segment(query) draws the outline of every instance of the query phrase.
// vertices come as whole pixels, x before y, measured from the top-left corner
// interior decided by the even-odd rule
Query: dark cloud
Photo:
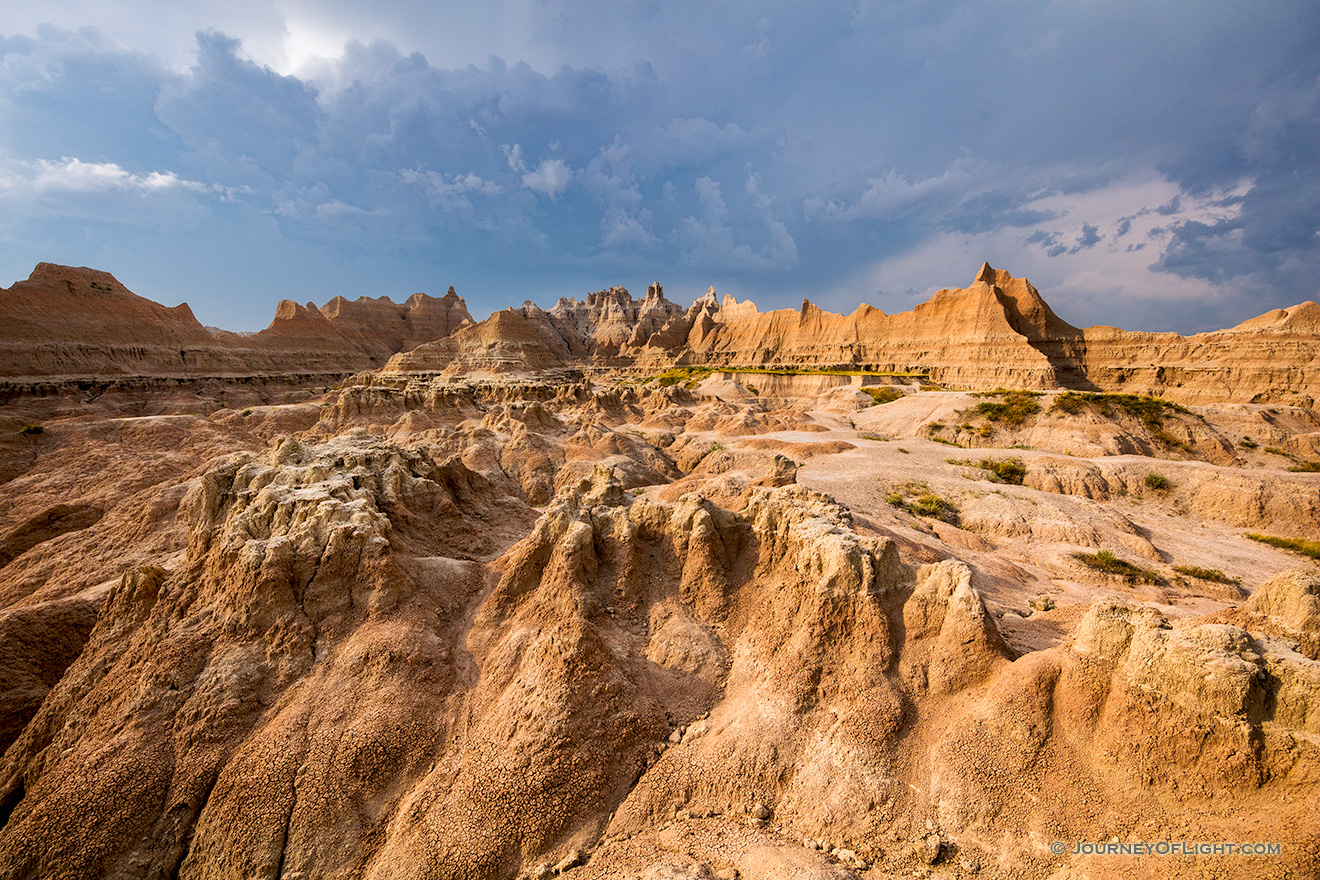
[[[1027,194],[1019,192],[992,191],[975,193],[969,196],[943,218],[944,226],[953,231],[968,233],[983,233],[1005,228],[1019,228],[1035,226],[1056,219],[1059,215],[1053,211],[1025,209],[1021,206]]]
[[[1076,253],[1092,247],[1104,237],[1098,234],[1098,226],[1087,224],[1083,224],[1082,230],[1082,234],[1077,238],[1075,247],[1070,250],[1070,253]]]
[[[201,240],[269,241],[249,271],[300,300],[324,294],[310,279],[367,279],[437,289],[467,278],[474,308],[660,276],[674,292],[716,284],[772,307],[820,290],[874,289],[885,267],[932,252],[925,285],[951,285],[987,257],[1006,268],[1088,265],[1145,248],[1154,272],[1240,289],[1278,305],[1316,296],[1319,209],[1320,21],[1311,2],[1291,0],[1250,8],[1223,0],[1175,8],[1122,0],[1101,4],[1009,4],[990,14],[971,0],[806,5],[784,1],[580,6],[553,0],[415,6],[409,3],[236,4],[208,22],[191,4],[122,25],[98,5],[70,3],[77,14],[18,0],[14,13],[100,21],[105,30],[45,28],[0,38],[0,264],[14,276],[39,259],[90,262],[139,242],[153,277],[193,283]],[[319,31],[352,37],[334,57],[281,67],[280,49],[311,20]],[[1252,303],[1227,292],[1207,307],[1232,324]],[[1126,279],[1131,295],[1152,297],[1169,279]],[[187,65],[172,40],[220,21],[193,37]],[[949,266],[950,240],[961,242],[967,269]],[[216,281],[199,295],[229,295],[233,285]],[[1130,181],[1155,181],[1150,198]],[[111,234],[96,217],[120,216]],[[1109,192],[1136,202],[1109,206]]]
[[[1313,77],[1309,82],[1272,94],[1258,105],[1241,137],[1241,149],[1221,172],[1227,184],[1232,175],[1240,175],[1246,194],[1221,200],[1215,204],[1237,213],[1211,223],[1190,221],[1173,224],[1168,246],[1154,268],[1185,277],[1201,278],[1216,284],[1238,284],[1253,296],[1283,294],[1292,301],[1314,297],[1320,280],[1320,77]]]

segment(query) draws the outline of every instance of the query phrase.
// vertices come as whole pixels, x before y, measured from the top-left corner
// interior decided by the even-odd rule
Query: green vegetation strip
[[[980,469],[990,472],[992,481],[1015,485],[1022,485],[1026,472],[1026,466],[1021,458],[995,459],[984,458],[977,462],[967,459],[947,459],[949,464]]]
[[[929,375],[929,371],[869,371],[844,368],[801,368],[779,367],[715,366],[702,365],[675,367],[642,381],[645,382],[656,381],[664,388],[678,383],[702,379],[713,373],[736,373],[783,376],[817,375],[868,376],[915,379],[925,382]]]
[[[1128,394],[1065,392],[1056,398],[1050,411],[1076,414],[1085,408],[1094,409],[1104,416],[1109,417],[1117,411],[1139,419],[1155,439],[1169,446],[1186,452],[1191,450],[1190,445],[1167,433],[1163,428],[1164,418],[1171,413],[1192,415],[1186,407],[1161,398]]]
[[[1040,405],[1038,400],[1041,396],[1041,392],[1001,389],[976,394],[977,397],[999,397],[999,400],[987,400],[979,402],[975,409],[977,413],[992,422],[1002,422],[1009,425],[1016,426],[1023,424],[1028,417],[1040,412]]]
[[[890,403],[904,396],[904,392],[893,386],[887,386],[869,387],[863,386],[859,390],[873,398],[873,405]]]
[[[893,506],[919,516],[937,519],[954,525],[958,525],[958,511],[955,505],[937,495],[924,483],[906,484],[901,491],[890,492],[886,496],[886,501]],[[908,495],[916,495],[911,502],[905,500]]]
[[[1225,584],[1241,584],[1241,579],[1227,576],[1221,569],[1208,569],[1196,566],[1173,566],[1173,570],[1180,574],[1207,581]]]
[[[1104,573],[1121,577],[1132,583],[1140,582],[1153,583],[1158,583],[1160,579],[1159,575],[1152,571],[1137,566],[1119,558],[1112,551],[1101,550],[1094,554],[1074,553],[1073,556],[1088,567]]]
[[[1302,554],[1315,559],[1320,559],[1320,541],[1316,541],[1298,538],[1288,538],[1269,536],[1253,533],[1249,533],[1245,536],[1253,540]]]

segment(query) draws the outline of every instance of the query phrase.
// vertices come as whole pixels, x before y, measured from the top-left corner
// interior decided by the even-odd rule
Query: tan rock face
[[[832,316],[811,307],[768,315],[712,292],[681,312],[655,286],[640,304],[618,288],[542,311],[529,304],[468,325],[459,299],[410,301],[407,321],[383,299],[281,306],[264,358],[301,343],[316,364],[446,331],[381,370],[280,398],[259,380],[63,385],[0,400],[0,855],[2,877],[523,878],[977,876],[1194,877],[1222,864],[1056,855],[1049,841],[1230,840],[1282,843],[1262,873],[1316,875],[1320,780],[1320,603],[1311,559],[1243,533],[1308,538],[1320,527],[1320,497],[1308,461],[1320,424],[1307,406],[1241,403],[1154,413],[1109,402],[1055,411],[1050,391],[1018,425],[990,419],[978,406],[1004,396],[932,390],[886,376],[906,397],[877,406],[858,376],[718,370],[674,384],[604,367],[787,355],[812,365],[839,352],[921,351],[972,382],[1037,375],[1063,382],[1093,337],[1060,321],[1027,282],[985,267],[968,290],[945,291],[908,316]],[[1310,325],[1305,307],[1251,321],[1233,334],[1291,333]],[[88,297],[123,296],[108,280],[72,272]],[[239,364],[265,342],[221,341]],[[904,327],[900,342],[853,330]]]
[[[106,273],[40,264],[30,279],[0,293],[0,376],[233,375],[256,372],[341,374],[381,366],[390,356],[405,352],[386,367],[392,373],[529,373],[563,367],[665,367],[676,363],[732,366],[845,367],[887,371],[922,371],[937,381],[955,386],[1084,389],[1161,395],[1188,403],[1269,401],[1308,405],[1320,390],[1320,307],[1312,302],[1268,313],[1231,329],[1188,337],[1170,333],[1133,333],[1106,326],[1079,330],[1057,317],[1031,283],[985,264],[969,288],[942,290],[911,312],[890,316],[864,304],[849,316],[827,313],[804,299],[801,309],[759,313],[754,303],[715,298],[714,289],[685,310],[666,299],[657,282],[639,302],[620,286],[590,294],[585,301],[563,298],[549,311],[528,302],[473,325],[463,300],[452,291],[439,300],[418,293],[401,305],[384,298],[334,299],[321,308],[283,300],[270,327],[256,335],[212,334],[198,324],[185,304],[171,310],[135,296]]]
[[[919,831],[922,817],[958,832],[960,853],[990,839],[1029,876],[1044,876],[1030,840],[1084,837],[1096,802],[1118,813],[1168,791],[1293,791],[1316,783],[1320,662],[1232,623],[1173,626],[1159,613],[1122,602],[1096,601],[1068,643],[1014,660],[967,564],[952,559],[915,568],[902,563],[895,540],[860,535],[849,511],[804,486],[748,487],[732,510],[692,493],[664,502],[626,491],[618,470],[601,464],[560,490],[538,517],[454,458],[444,462],[357,431],[315,445],[285,438],[260,457],[240,453],[214,462],[194,482],[179,507],[188,529],[186,552],[174,570],[142,565],[121,577],[101,607],[69,605],[69,620],[96,618],[85,648],[53,686],[0,763],[0,863],[9,877],[170,876],[515,877],[679,870],[661,854],[671,821],[686,829],[687,868],[703,877],[736,865],[747,876],[849,876],[855,865],[918,858],[883,842]],[[1313,629],[1315,580],[1293,573],[1261,588],[1247,610],[1292,631]],[[492,428],[521,424],[508,409],[490,413]],[[814,841],[811,849],[785,851],[778,835]],[[41,654],[31,654],[25,675],[42,676]],[[17,681],[14,658],[0,651],[1,667]],[[67,627],[70,621],[47,613],[41,625]],[[553,427],[546,412],[525,417]]]
[[[260,373],[347,373],[382,365],[392,354],[444,336],[471,321],[464,302],[452,291],[439,300],[419,293],[399,305],[386,298],[333,299],[322,308],[282,300],[270,326],[258,334],[211,333],[196,320],[186,303],[170,309],[133,294],[107,272],[41,263],[28,279],[0,292],[0,376],[30,380],[55,377],[181,376],[230,376]]]

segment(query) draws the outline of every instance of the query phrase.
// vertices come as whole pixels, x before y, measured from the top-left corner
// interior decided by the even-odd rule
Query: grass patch
[[[949,513],[954,511],[953,506],[937,495],[930,493],[919,497],[907,505],[908,509],[915,515],[943,519]]]
[[[1120,577],[1131,583],[1143,582],[1148,583],[1158,583],[1161,578],[1154,572],[1140,567],[1119,558],[1112,551],[1101,550],[1094,554],[1074,553],[1073,556],[1089,568],[1108,574]]]
[[[1012,426],[1018,426],[1024,423],[1027,418],[1040,412],[1039,399],[1042,392],[1000,389],[979,393],[976,397],[998,397],[1000,400],[983,400],[976,405],[975,412],[991,422],[1000,422]]]
[[[1268,453],[1285,457],[1291,457],[1291,454],[1285,450],[1272,446],[1265,446],[1264,451]]]
[[[39,435],[44,433],[44,427],[39,424],[26,424],[20,429],[19,433],[23,435]]]
[[[785,376],[812,375],[874,376],[909,379],[927,383],[929,372],[924,370],[902,371],[872,371],[853,369],[847,367],[803,368],[781,367],[700,365],[673,367],[659,374],[641,379],[643,385],[654,381],[662,388],[684,383],[691,387],[713,373],[723,373]],[[748,386],[752,393],[759,395],[759,391]]]
[[[958,523],[958,512],[955,506],[932,491],[926,483],[908,483],[898,490],[886,494],[886,501],[893,506],[918,516],[937,519],[954,525]]]
[[[868,395],[873,399],[872,405],[876,405],[889,403],[899,399],[904,396],[903,392],[892,386],[881,386],[877,387],[861,387],[859,390]]]
[[[1145,478],[1144,483],[1146,487],[1156,491],[1164,492],[1172,488],[1172,483],[1167,477],[1151,471]]]
[[[1075,414],[1086,408],[1093,408],[1105,415],[1111,415],[1115,409],[1138,418],[1146,425],[1159,425],[1168,413],[1192,414],[1186,407],[1157,397],[1129,394],[1076,392],[1070,391],[1057,396],[1051,408],[1051,413],[1056,411]]]
[[[968,459],[958,460],[949,458],[947,462],[955,465],[980,469],[991,473],[993,481],[1016,485],[1022,485],[1026,472],[1026,465],[1021,458],[999,459],[982,458],[978,463]]]
[[[1076,414],[1089,408],[1108,418],[1119,412],[1138,419],[1157,440],[1169,446],[1185,451],[1191,451],[1189,445],[1167,433],[1163,428],[1164,418],[1170,414],[1193,414],[1185,407],[1161,398],[1130,394],[1088,393],[1070,391],[1057,396],[1049,412]]]
[[[864,433],[860,435],[861,439],[882,442],[890,442],[895,438],[888,437],[873,433]]]
[[[1221,569],[1208,569],[1197,566],[1173,566],[1173,570],[1179,574],[1207,581],[1224,584],[1240,585],[1241,579],[1227,576]]]
[[[927,438],[935,442],[950,446],[957,448],[963,448],[962,446],[954,441],[938,436],[932,436]]]
[[[693,379],[698,375],[710,372],[701,368],[683,367],[674,367],[654,377],[654,381],[661,387],[670,387]]]
[[[1259,447],[1260,444],[1248,437],[1245,437],[1237,444],[1241,447],[1246,449],[1253,450]]]
[[[1320,541],[1316,541],[1298,538],[1287,538],[1263,535],[1249,532],[1246,536],[1250,539],[1284,549],[1290,550],[1312,558],[1320,560]]]
[[[904,454],[910,454],[909,450],[905,448],[901,447],[897,447],[897,451]]]
[[[1304,461],[1287,469],[1291,472],[1320,472],[1320,461]]]

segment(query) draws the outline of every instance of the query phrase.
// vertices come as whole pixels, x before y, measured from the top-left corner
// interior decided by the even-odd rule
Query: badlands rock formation
[[[322,308],[282,300],[270,326],[258,334],[211,333],[196,320],[186,303],[169,309],[133,294],[107,272],[40,263],[28,279],[0,292],[0,379],[18,382],[73,378],[168,377],[212,376],[245,377],[263,374],[341,374],[377,366],[394,353],[440,337],[472,321],[463,302],[452,289],[441,299],[415,294],[401,305],[384,298],[333,299]]]
[[[210,361],[187,382],[104,385],[54,381],[56,361],[15,374],[0,406],[0,876],[19,878],[749,878],[1098,878],[1312,877],[1320,868],[1320,427],[1305,369],[1241,362],[1222,403],[1182,405],[1088,390],[1098,336],[1062,323],[1027,282],[992,270],[906,315],[769,312],[709,295],[681,310],[655,285],[640,303],[618,288],[543,310],[528,304],[471,324],[459,299],[333,301],[321,310],[285,304],[262,342],[211,334],[83,269],[38,272],[62,300],[130,306],[153,342],[132,349],[129,329],[90,315],[60,364],[104,356],[145,378],[169,376],[168,349],[191,338]],[[1301,359],[1308,306],[1218,334]],[[257,362],[294,377],[296,339],[320,373],[357,371],[339,387],[263,384],[240,372]],[[1131,377],[1203,341],[1145,338]],[[806,369],[829,364],[915,366],[921,376],[841,376]],[[1131,854],[1159,842],[1237,846],[1235,853]],[[18,362],[42,343],[40,314],[6,351]],[[383,369],[364,370],[373,351],[401,350]],[[973,392],[934,387],[934,376],[979,384]]]
[[[801,309],[759,312],[754,303],[717,298],[713,289],[685,309],[667,300],[658,282],[637,302],[620,286],[590,294],[585,301],[563,298],[548,311],[530,302],[475,324],[453,290],[440,300],[416,293],[401,305],[384,298],[334,299],[321,308],[282,300],[270,327],[255,335],[209,332],[198,324],[185,303],[170,310],[132,294],[107,273],[42,264],[26,280],[0,292],[0,377],[25,382],[54,378],[103,380],[119,377],[339,376],[383,365],[392,373],[539,373],[549,369],[629,368],[655,372],[675,365],[917,373],[948,387],[1056,388],[1161,395],[1184,403],[1269,402],[1311,405],[1320,391],[1320,305],[1309,302],[1267,313],[1231,329],[1185,337],[1172,333],[1130,332],[1111,327],[1075,328],[1057,316],[1030,282],[984,264],[969,288],[942,290],[912,311],[890,316],[864,303],[849,316],[827,313],[804,299]]]
[[[1313,403],[1320,387],[1320,306],[1310,303],[1271,312],[1229,330],[1184,337],[1177,334],[1129,332],[1110,327],[1077,329],[1059,318],[1029,282],[985,264],[969,288],[942,290],[910,312],[890,316],[865,304],[848,316],[826,313],[805,299],[800,309],[759,312],[754,303],[717,298],[713,289],[683,312],[667,300],[656,284],[639,304],[619,287],[590,295],[585,303],[563,299],[548,312],[532,304],[491,317],[500,324],[431,348],[424,347],[394,358],[386,370],[400,373],[541,371],[549,366],[639,367],[653,371],[677,365],[922,373],[940,384],[964,387],[1061,388],[1160,395],[1186,403],[1233,402]]]

